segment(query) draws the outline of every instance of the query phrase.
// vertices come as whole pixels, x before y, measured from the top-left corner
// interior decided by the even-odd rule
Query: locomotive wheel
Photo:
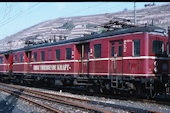
[[[17,76],[15,80],[16,84],[20,85],[18,84],[20,84],[20,80]]]
[[[140,98],[144,96],[144,89],[141,84],[135,84],[134,87],[135,87],[134,92],[134,96],[137,96],[135,97]]]
[[[105,83],[105,88],[107,91],[111,89],[111,84],[109,83]]]
[[[24,82],[22,78],[20,81],[21,86],[22,85],[24,85]]]
[[[87,87],[88,92],[92,93],[96,92],[94,90],[94,87],[90,86]]]
[[[87,89],[90,93],[103,93],[103,89],[99,86],[88,86]]]
[[[99,88],[103,91],[99,91],[102,93],[106,94],[110,93],[111,89],[111,85],[109,83],[105,83],[103,87]]]

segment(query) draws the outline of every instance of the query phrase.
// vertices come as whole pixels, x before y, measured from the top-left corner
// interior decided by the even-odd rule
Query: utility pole
[[[136,26],[136,3],[134,1],[134,23]]]

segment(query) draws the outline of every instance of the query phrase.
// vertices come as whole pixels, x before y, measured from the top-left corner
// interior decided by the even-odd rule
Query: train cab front
[[[152,36],[151,41],[152,48],[151,53],[152,54],[154,58],[153,59],[151,64],[150,62],[150,64],[153,70],[152,71],[154,75],[153,79],[152,80],[153,88],[153,92],[156,94],[166,94],[167,92],[168,86],[169,88],[168,77],[168,71],[169,65],[168,52],[169,50],[168,37],[164,35],[158,35],[160,36],[156,35],[158,36]]]
[[[166,94],[168,92],[166,92],[169,86],[168,83],[168,66],[169,68],[168,63],[168,58],[167,54],[164,54],[160,55],[156,55],[156,58],[153,64],[154,68],[153,66],[153,72],[155,76],[153,80],[154,80],[154,89],[155,93],[159,94],[160,93]]]

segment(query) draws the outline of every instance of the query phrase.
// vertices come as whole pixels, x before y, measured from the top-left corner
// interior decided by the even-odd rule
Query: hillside
[[[65,37],[67,39],[77,38],[82,36],[85,34],[89,34],[92,32],[98,32],[100,28],[96,27],[96,26],[100,25],[109,21],[113,18],[116,17],[122,18],[129,19],[133,22],[133,18],[134,14],[133,10],[126,10],[128,11],[123,11],[115,13],[109,13],[96,15],[84,16],[63,18],[59,18],[43,22],[21,31],[8,37],[3,38],[5,39],[0,40],[0,51],[5,51],[7,50],[20,48],[25,46],[25,44],[24,44],[26,40],[34,40],[35,42],[39,42],[47,40],[54,40],[59,41],[60,39]],[[154,25],[162,27],[166,29],[170,26],[170,4],[165,4],[167,5],[164,5],[148,7],[141,9],[137,10],[136,13],[137,24],[151,24],[153,19]]]

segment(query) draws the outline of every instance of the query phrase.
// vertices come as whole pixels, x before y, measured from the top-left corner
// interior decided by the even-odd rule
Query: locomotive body
[[[11,54],[13,58],[8,60],[3,60],[0,65],[1,71],[3,73],[8,70],[8,75],[14,78],[18,81],[27,82],[28,78],[35,82],[40,81],[47,82],[51,85],[66,85],[72,86],[77,85],[89,87],[102,92],[113,91],[121,91],[136,92],[137,94],[141,94],[153,96],[158,94],[165,93],[165,86],[168,82],[168,54],[167,50],[168,46],[168,38],[164,34],[164,29],[153,27],[146,26],[144,27],[137,27],[124,29],[115,31],[111,31],[100,34],[96,34],[89,36],[58,42],[39,45],[31,46],[16,50],[13,50]],[[5,66],[12,65],[9,71]],[[3,53],[1,54],[4,58]]]
[[[12,56],[11,51],[7,51],[7,52],[0,53],[0,74],[1,76],[0,77],[4,75],[7,75],[5,76],[10,75],[8,74],[12,72],[12,67],[13,63],[12,65],[13,59],[13,54]]]

